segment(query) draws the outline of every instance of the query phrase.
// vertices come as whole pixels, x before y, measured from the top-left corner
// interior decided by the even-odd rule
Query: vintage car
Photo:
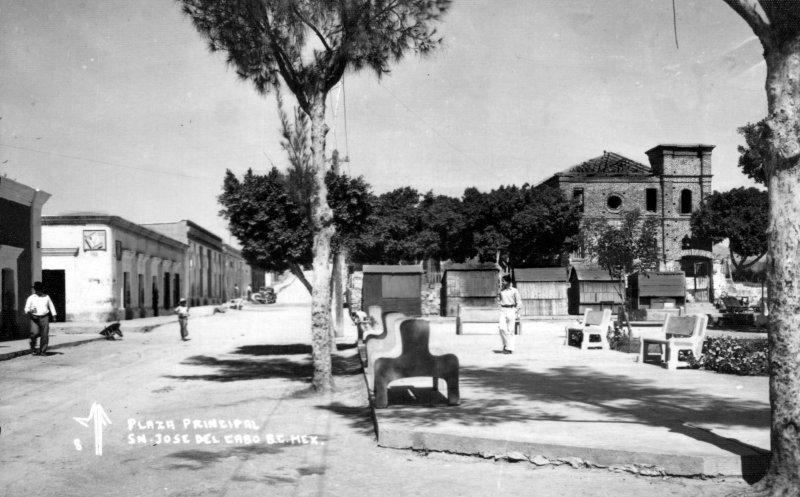
[[[262,287],[259,292],[254,293],[252,296],[252,300],[257,303],[262,304],[271,304],[276,302],[276,295],[274,289],[271,287]]]

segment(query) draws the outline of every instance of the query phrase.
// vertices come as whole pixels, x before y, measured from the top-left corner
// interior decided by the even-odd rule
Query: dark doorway
[[[14,337],[17,333],[17,290],[14,270],[7,268],[3,268],[1,273],[0,288],[0,295],[2,299],[2,317],[0,317],[0,337],[5,338],[9,338]]]
[[[42,270],[42,282],[45,288],[46,293],[50,296],[56,310],[56,316],[54,321],[59,322],[66,322],[66,303],[65,270]]]
[[[154,317],[159,315],[159,294],[158,281],[158,277],[154,275],[152,278],[152,284],[151,303]]]
[[[171,276],[169,272],[165,272],[163,282],[164,280],[164,306],[163,304],[164,309],[171,309],[171,282],[170,280]]]

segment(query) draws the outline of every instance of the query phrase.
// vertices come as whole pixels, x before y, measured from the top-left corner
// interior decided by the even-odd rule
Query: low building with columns
[[[95,214],[48,216],[42,218],[42,269],[43,280],[59,314],[59,320],[78,321],[109,321],[154,316],[174,308],[185,293],[185,259],[188,245],[156,231],[115,216]]]
[[[247,285],[251,283],[252,279],[252,272],[251,268],[243,258],[239,250],[227,244],[223,244],[223,272],[224,278],[223,295],[223,299],[227,300],[246,296]]]
[[[183,261],[186,272],[186,282],[183,292],[190,306],[197,306],[222,303],[225,296],[224,284],[223,243],[221,238],[190,220],[184,220],[170,223],[144,224],[143,226],[188,245]]]
[[[26,299],[30,295],[33,282],[41,279],[41,211],[44,204],[52,195],[5,177],[0,177],[0,339],[11,339],[25,337],[29,332],[27,319],[24,315],[24,307]]]

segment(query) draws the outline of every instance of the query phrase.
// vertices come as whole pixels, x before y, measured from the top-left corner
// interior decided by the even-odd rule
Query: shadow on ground
[[[313,366],[311,360],[311,347],[305,344],[291,344],[287,345],[261,345],[240,347],[233,354],[252,356],[248,358],[221,358],[217,356],[198,355],[187,358],[181,364],[206,368],[209,372],[190,375],[166,375],[167,378],[182,380],[194,380],[227,382],[279,378],[294,379],[300,382],[308,383],[313,374]],[[353,351],[343,354],[332,354],[332,366],[334,376],[350,376],[360,374],[360,364],[357,356]]]

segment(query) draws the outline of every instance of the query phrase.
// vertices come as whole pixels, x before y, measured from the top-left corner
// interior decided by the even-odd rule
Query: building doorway
[[[696,256],[686,256],[681,259],[681,270],[685,273],[686,281],[686,292],[693,297],[695,302],[714,302],[714,295],[712,279],[712,263],[709,258]]]
[[[48,295],[50,296],[56,310],[56,316],[53,321],[58,322],[62,322],[66,321],[66,299],[65,276],[65,270],[42,270],[42,282]]]

